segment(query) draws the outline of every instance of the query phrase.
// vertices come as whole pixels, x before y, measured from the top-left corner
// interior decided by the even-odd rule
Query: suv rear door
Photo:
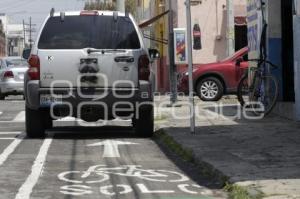
[[[126,16],[121,16],[117,17],[105,15],[83,16],[78,15],[76,16],[66,16],[62,19],[61,17],[50,17],[44,27],[38,42],[38,55],[40,59],[40,73],[41,87],[50,87],[53,82],[62,80],[67,81],[74,87],[112,87],[116,81],[121,80],[130,81],[136,88],[138,85],[138,59],[143,52],[140,39],[138,35],[136,27],[131,19]],[[81,67],[86,60],[97,60],[96,64],[100,70],[97,73],[97,81],[81,83],[77,78],[84,74],[79,72]],[[54,87],[65,87],[67,83],[56,83]],[[118,84],[117,87],[128,87],[129,83],[125,84]]]

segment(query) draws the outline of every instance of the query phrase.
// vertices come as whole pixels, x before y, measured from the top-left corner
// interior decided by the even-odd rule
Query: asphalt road
[[[182,161],[171,152],[166,149],[154,139],[143,139],[134,137],[129,122],[124,122],[119,126],[93,127],[86,128],[72,127],[62,127],[60,126],[73,125],[72,121],[59,121],[54,124],[59,127],[47,131],[46,139],[32,139],[26,138],[24,120],[25,122],[24,102],[21,98],[13,97],[0,102],[0,199],[25,199],[29,198],[38,199],[63,198],[67,199],[76,198],[94,198],[147,199],[195,199],[224,198],[224,193],[217,189],[217,184],[206,179],[199,175],[196,169],[190,164]]]

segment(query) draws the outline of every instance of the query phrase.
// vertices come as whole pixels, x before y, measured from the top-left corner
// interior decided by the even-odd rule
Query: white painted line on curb
[[[11,154],[15,151],[16,147],[20,144],[25,136],[25,135],[23,132],[19,137],[12,142],[3,152],[4,153],[0,154],[0,166],[6,161],[10,154]]]
[[[31,170],[31,174],[28,176],[26,180],[21,187],[20,187],[16,196],[15,199],[29,199],[33,189],[37,182],[43,170],[44,166],[44,165],[48,151],[52,142],[52,139],[53,135],[49,135],[49,137],[45,139],[35,160]]]
[[[25,121],[25,111],[21,111],[13,120],[14,121]]]

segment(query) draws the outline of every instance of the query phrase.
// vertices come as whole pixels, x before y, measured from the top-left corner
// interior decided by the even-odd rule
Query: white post
[[[188,52],[187,56],[188,60],[188,64],[189,82],[189,92],[190,112],[190,129],[192,134],[196,133],[195,132],[195,116],[194,97],[193,80],[192,75],[193,77],[193,67],[192,62],[193,64],[192,55],[192,34],[191,15],[191,2],[190,0],[186,0],[185,5],[186,3],[186,12],[187,32],[187,44]]]
[[[117,0],[116,3],[117,11],[124,12],[125,12],[125,0]]]
[[[234,54],[235,50],[235,34],[234,13],[234,9],[233,0],[227,0],[227,55],[229,56],[233,54]]]

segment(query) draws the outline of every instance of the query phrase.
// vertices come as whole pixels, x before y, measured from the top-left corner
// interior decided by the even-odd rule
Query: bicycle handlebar
[[[274,68],[278,68],[278,66],[267,60],[259,59],[250,59],[247,61],[252,62],[258,62],[258,65],[260,65],[265,62],[266,63],[270,65]]]

